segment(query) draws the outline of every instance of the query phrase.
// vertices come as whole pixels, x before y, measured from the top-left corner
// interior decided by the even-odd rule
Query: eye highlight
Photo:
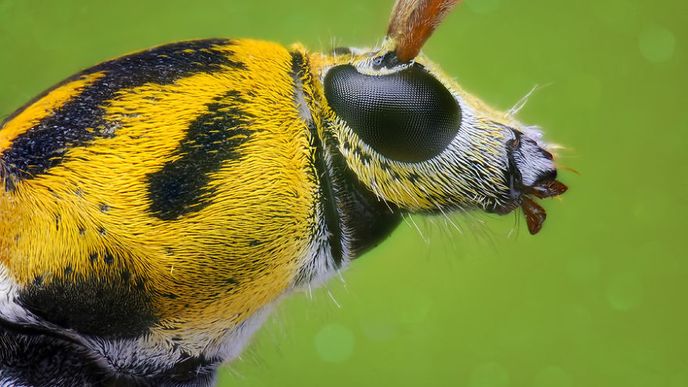
[[[324,81],[325,95],[331,107],[363,141],[385,157],[402,162],[418,162],[427,160],[441,153],[451,142],[458,132],[461,122],[461,111],[457,102],[451,93],[434,77],[417,63],[405,69],[389,75],[368,75],[359,73],[353,65],[336,66],[329,70]]]

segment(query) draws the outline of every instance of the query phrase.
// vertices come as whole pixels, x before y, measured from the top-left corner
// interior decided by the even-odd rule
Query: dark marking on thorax
[[[246,101],[238,91],[230,91],[216,98],[213,102],[207,105],[207,112],[197,117],[186,132],[185,138],[181,141],[174,153],[177,159],[164,165],[162,169],[148,176],[150,211],[157,217],[164,220],[172,220],[192,212],[200,210],[210,203],[213,191],[208,185],[211,179],[211,174],[218,171],[226,160],[236,159],[240,157],[239,147],[249,138],[251,133],[249,129],[251,116],[240,108]]]
[[[244,68],[243,64],[230,58],[230,52],[219,50],[219,47],[230,45],[230,41],[222,39],[213,39],[175,43],[158,47],[105,62],[82,72],[61,83],[57,87],[91,74],[103,71],[104,75],[50,115],[13,141],[11,147],[0,156],[0,177],[5,183],[6,190],[12,190],[16,182],[37,176],[62,163],[69,148],[86,146],[97,138],[106,138],[116,135],[116,124],[108,122],[104,117],[105,109],[109,101],[116,97],[117,92],[126,89],[138,87],[148,83],[166,85],[197,73],[206,73],[219,71],[226,68]],[[1,130],[7,120],[0,125]],[[8,120],[16,116],[15,112]],[[26,105],[19,112],[31,105]]]

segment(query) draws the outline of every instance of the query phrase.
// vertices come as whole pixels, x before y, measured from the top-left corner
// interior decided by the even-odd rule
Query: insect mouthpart
[[[553,155],[542,147],[535,141],[518,131],[514,130],[514,138],[506,143],[509,163],[507,174],[510,185],[513,203],[501,211],[508,212],[520,206],[525,216],[529,231],[533,235],[539,232],[546,218],[546,211],[533,198],[542,199],[561,195],[567,191],[568,187],[562,183],[556,180],[557,171],[553,161]]]

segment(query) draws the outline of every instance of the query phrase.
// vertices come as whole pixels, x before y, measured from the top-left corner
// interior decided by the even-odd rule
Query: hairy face
[[[324,70],[322,74],[325,96],[331,108],[330,128],[338,141],[339,149],[358,178],[381,198],[410,211],[427,212],[475,209],[504,214],[524,204],[527,195],[546,197],[561,193],[566,189],[559,183],[555,184],[556,170],[552,155],[541,140],[541,134],[536,128],[525,126],[509,114],[496,111],[463,90],[426,57],[420,56],[413,61],[401,64],[385,44],[380,50],[343,50]]]

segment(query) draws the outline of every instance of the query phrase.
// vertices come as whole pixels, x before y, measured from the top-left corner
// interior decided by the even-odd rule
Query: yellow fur
[[[147,84],[120,92],[106,107],[106,120],[118,123],[117,135],[111,138],[99,138],[87,147],[76,147],[68,151],[69,160],[34,179],[20,182],[14,194],[2,194],[0,201],[0,261],[9,268],[16,282],[26,285],[39,274],[48,283],[68,266],[77,274],[95,273],[99,277],[115,281],[121,270],[127,268],[135,278],[145,278],[146,287],[152,294],[160,329],[174,327],[186,321],[185,329],[220,329],[239,323],[284,292],[292,282],[298,259],[304,255],[314,218],[315,181],[310,166],[309,134],[292,101],[293,80],[290,75],[291,58],[287,50],[276,44],[246,40],[234,43],[227,55],[244,59],[246,68],[216,73],[198,73],[169,85]],[[228,90],[236,90],[246,99],[240,108],[251,116],[251,137],[240,146],[240,159],[226,161],[208,184],[216,189],[212,203],[201,210],[175,220],[161,220],[149,214],[146,176],[157,171],[174,157],[173,152],[193,120],[207,111],[206,105]],[[80,88],[99,75],[95,74],[57,88],[6,124],[0,133],[3,144],[9,145],[16,134],[32,126],[38,119],[76,94]],[[114,263],[109,265],[100,260],[89,264],[89,254],[96,250],[101,257],[106,250],[113,251]],[[84,236],[78,233],[79,226],[85,229]],[[59,228],[54,214],[59,214]]]

